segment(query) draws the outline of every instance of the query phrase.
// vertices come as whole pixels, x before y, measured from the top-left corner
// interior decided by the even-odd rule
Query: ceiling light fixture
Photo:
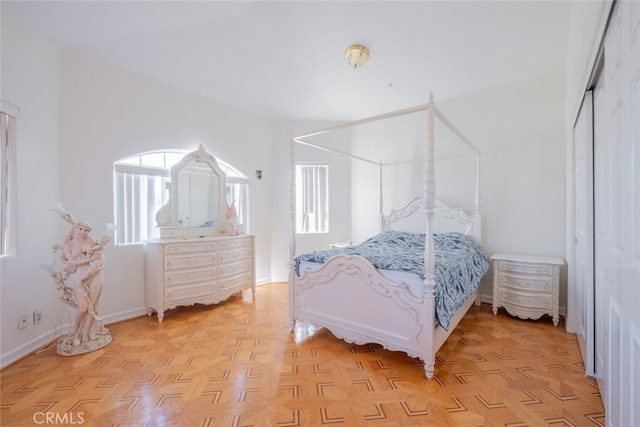
[[[362,66],[369,58],[369,50],[365,46],[358,44],[353,44],[348,47],[345,51],[345,57],[348,62],[352,68],[358,68]]]

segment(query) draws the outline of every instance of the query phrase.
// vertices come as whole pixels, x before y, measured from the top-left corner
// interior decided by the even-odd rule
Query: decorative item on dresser
[[[552,316],[554,326],[558,326],[559,318],[559,277],[560,267],[565,263],[561,258],[551,257],[498,253],[491,256],[493,263],[493,311],[496,315],[499,308],[503,307],[512,315],[524,319],[538,319],[546,314]]]
[[[255,255],[254,235],[235,235],[233,236],[212,236],[190,239],[161,239],[146,242],[145,252],[146,262],[146,304],[149,315],[156,311],[159,323],[163,320],[165,311],[178,306],[192,305],[196,303],[207,304],[214,304],[227,299],[232,295],[250,287],[255,297]]]

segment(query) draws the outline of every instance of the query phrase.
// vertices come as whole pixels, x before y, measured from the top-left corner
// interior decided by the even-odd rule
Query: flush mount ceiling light
[[[365,46],[358,44],[353,44],[348,47],[345,51],[345,57],[348,62],[352,68],[358,68],[362,66],[369,58],[369,50]]]

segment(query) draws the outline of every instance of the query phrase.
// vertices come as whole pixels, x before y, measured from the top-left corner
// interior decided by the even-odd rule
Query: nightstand
[[[565,264],[563,259],[555,257],[534,256],[502,253],[498,253],[491,256],[493,264],[493,312],[497,315],[498,308],[503,307],[512,315],[524,319],[537,319],[546,314],[552,316],[554,327],[559,323],[559,275],[560,267]]]

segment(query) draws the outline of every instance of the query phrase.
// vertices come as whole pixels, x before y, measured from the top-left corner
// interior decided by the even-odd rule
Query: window
[[[328,212],[328,166],[319,164],[296,164],[296,229],[297,233],[325,233],[329,231]]]
[[[117,227],[116,236],[116,244],[128,244],[139,243],[157,236],[155,215],[160,208],[170,201],[169,188],[171,167],[180,161],[187,152],[179,150],[168,150],[166,151],[148,152],[122,159],[114,164],[114,195],[115,219]],[[242,232],[248,232],[248,179],[233,167],[220,159],[216,159],[219,165],[227,175],[227,203],[231,204],[234,200],[238,215],[237,228]]]
[[[16,220],[13,215],[15,208],[14,194],[15,184],[13,178],[15,175],[14,169],[15,161],[14,157],[15,149],[15,123],[18,112],[18,108],[2,101],[2,108],[0,111],[0,219],[0,256],[7,256],[11,251],[13,243],[12,230],[16,230],[12,222]]]

